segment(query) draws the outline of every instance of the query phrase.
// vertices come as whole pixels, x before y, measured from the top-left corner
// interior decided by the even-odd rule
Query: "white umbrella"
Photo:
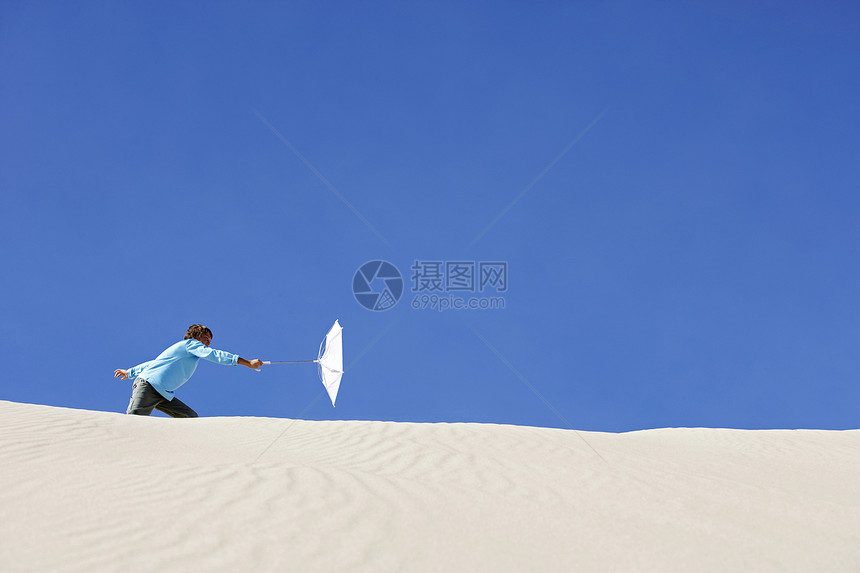
[[[310,363],[317,363],[320,378],[334,406],[343,373],[342,328],[337,319],[320,345],[318,359],[314,360],[294,361],[264,361],[263,364]]]

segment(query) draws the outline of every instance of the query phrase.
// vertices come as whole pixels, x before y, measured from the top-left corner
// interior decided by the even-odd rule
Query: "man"
[[[210,348],[212,333],[210,329],[202,325],[196,324],[190,326],[183,340],[169,347],[153,360],[133,367],[127,370],[119,369],[115,370],[115,377],[124,380],[130,378],[134,379],[133,392],[126,414],[150,415],[154,408],[175,418],[199,417],[196,412],[174,396],[174,391],[187,381],[195,371],[200,358],[224,365],[234,365],[238,363],[257,371],[263,363],[260,359],[248,360],[227,352]]]

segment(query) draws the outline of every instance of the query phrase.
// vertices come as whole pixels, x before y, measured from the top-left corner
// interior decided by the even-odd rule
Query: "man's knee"
[[[175,418],[195,418],[199,417],[196,411],[186,406],[185,407],[172,409],[171,411],[165,412]]]
[[[195,411],[177,399],[175,398],[169,402],[166,401],[158,405],[156,408],[160,411],[174,418],[195,418],[199,417]]]
[[[151,415],[152,408],[133,408],[129,407],[126,412],[127,415],[132,415],[147,416]]]
[[[191,418],[195,418],[199,417],[198,413],[189,407],[185,406],[186,407],[182,409],[180,413],[180,417]]]

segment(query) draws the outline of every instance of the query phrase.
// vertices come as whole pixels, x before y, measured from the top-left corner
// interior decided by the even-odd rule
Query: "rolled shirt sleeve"
[[[191,339],[187,348],[189,353],[195,356],[223,365],[236,365],[238,361],[238,355],[208,347],[196,340]]]

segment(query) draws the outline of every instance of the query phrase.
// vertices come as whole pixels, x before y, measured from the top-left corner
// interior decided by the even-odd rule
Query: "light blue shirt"
[[[201,358],[223,365],[237,365],[238,356],[221,350],[217,350],[206,346],[196,339],[187,339],[176,343],[165,350],[154,360],[133,367],[128,370],[128,378],[133,380],[138,377],[145,379],[164,397],[169,400],[173,399],[175,390],[185,383],[193,374]]]

